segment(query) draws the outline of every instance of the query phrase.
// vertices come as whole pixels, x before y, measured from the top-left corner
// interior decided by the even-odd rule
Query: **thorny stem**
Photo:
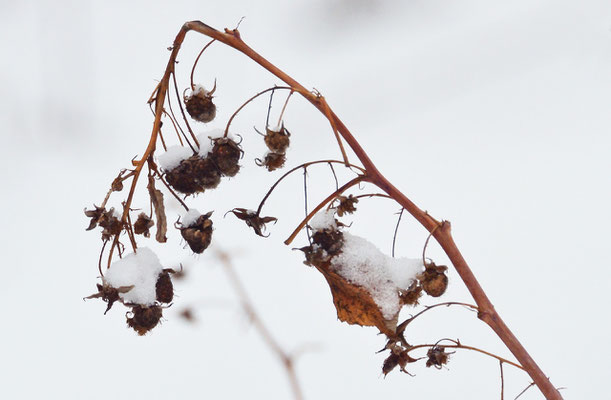
[[[233,267],[228,254],[217,250],[218,257],[224,265],[224,269],[235,291],[240,299],[242,306],[246,312],[254,326],[268,346],[275,354],[283,365],[288,376],[295,399],[299,400],[303,399],[302,391],[297,377],[294,365],[295,358],[284,351],[257,313],[252,304],[253,304]]]
[[[275,86],[264,90],[256,94],[250,98],[237,109],[228,120],[225,130],[224,137],[228,137],[229,128],[232,122],[235,117],[245,106],[258,97],[270,91],[274,92],[276,90],[291,90],[291,87],[279,86]]]
[[[271,63],[247,45],[242,39],[237,29],[221,32],[199,21],[192,21],[184,24],[175,43],[181,43],[187,31],[193,30],[217,40],[237,50],[247,56],[287,84],[311,103],[325,115],[336,132],[343,138],[367,171],[367,181],[374,184],[391,196],[431,233],[440,223],[417,206],[383,176],[348,129],[329,107],[323,97],[309,91],[297,81]],[[560,394],[501,318],[476,278],[453,240],[451,233],[451,224],[447,221],[442,228],[435,231],[434,236],[449,258],[477,304],[480,311],[478,317],[491,327],[524,368],[548,400],[559,400],[563,398]]]
[[[306,168],[311,165],[322,163],[327,163],[330,165],[333,163],[345,164],[341,161],[333,160],[319,160],[305,163],[295,167],[288,171],[279,178],[270,188],[262,200],[257,210],[257,215],[259,215],[265,202],[271,194],[281,181],[295,171],[302,168]],[[350,165],[351,168],[355,168],[362,172],[365,172],[362,168],[355,165]]]
[[[346,190],[353,186],[358,184],[366,179],[366,176],[360,175],[345,184],[322,201],[312,210],[298,226],[293,232],[284,242],[287,246],[294,240],[297,235],[306,225],[309,220],[317,213],[328,203],[333,200],[342,193]]]

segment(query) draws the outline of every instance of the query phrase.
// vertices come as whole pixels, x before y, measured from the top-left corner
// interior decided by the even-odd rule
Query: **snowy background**
[[[144,338],[127,329],[121,305],[104,315],[105,303],[80,300],[95,291],[100,233],[87,231],[83,208],[100,203],[113,177],[145,148],[151,128],[151,114],[145,103],[165,67],[172,40],[185,20],[199,19],[217,28],[232,27],[245,15],[240,30],[245,41],[307,87],[319,89],[390,180],[435,217],[452,221],[456,241],[501,315],[567,399],[605,398],[609,375],[609,252],[611,141],[611,4],[607,1],[385,1],[381,0],[235,1],[229,3],[201,1],[0,1],[1,166],[4,172],[0,206],[3,212],[0,354],[0,397],[10,399],[45,399],[291,398],[283,369],[249,323],[212,252],[215,247],[229,252],[262,318],[287,351],[303,351],[296,368],[307,399],[356,398],[499,399],[498,362],[464,350],[454,355],[446,370],[413,367],[414,378],[393,371],[385,380],[381,375],[383,338],[372,329],[338,323],[327,286],[320,274],[302,264],[302,255],[281,244],[303,215],[302,178],[299,173],[286,183],[264,209],[279,219],[268,240],[258,238],[234,217],[221,218],[232,207],[254,208],[274,178],[255,168],[252,160],[265,150],[251,126],[263,126],[267,101],[259,100],[235,121],[235,130],[245,135],[245,171],[192,203],[202,211],[215,210],[215,236],[211,251],[194,258],[175,235],[163,248],[154,245],[165,267],[184,265],[188,279],[176,285],[175,305],[165,312],[165,322]],[[212,47],[197,70],[196,79],[208,87],[217,77],[218,125],[253,93],[279,82],[238,53],[219,45]],[[466,309],[435,310],[413,324],[408,336],[414,344],[448,336],[511,357],[496,337]],[[288,156],[291,166],[304,160],[338,156],[325,120],[303,101],[293,98],[285,118],[293,140]],[[381,199],[360,202],[351,230],[389,252],[398,208]],[[404,218],[398,235],[398,256],[418,257],[427,234],[411,218]],[[192,59],[207,39],[190,33],[179,58],[178,73],[185,88]],[[311,205],[333,188],[333,180],[325,168],[311,169]],[[506,398],[512,398],[530,382],[525,375],[505,367]],[[445,300],[472,301],[453,270]],[[188,324],[178,316],[186,306],[194,309],[197,323]],[[440,264],[448,262],[433,244],[427,253]],[[521,398],[541,399],[535,388]],[[135,203],[146,208],[144,190]],[[169,205],[169,221],[179,209]],[[303,235],[294,244],[304,246]]]

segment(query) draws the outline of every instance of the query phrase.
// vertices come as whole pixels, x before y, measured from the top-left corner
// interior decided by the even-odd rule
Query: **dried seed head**
[[[213,189],[217,187],[221,180],[221,173],[219,169],[215,163],[211,159],[207,157],[208,158],[199,158],[195,163],[194,168],[194,172],[196,180],[199,184],[202,189],[201,192],[205,189]]]
[[[133,226],[134,232],[136,234],[142,234],[146,237],[149,237],[150,235],[149,229],[155,224],[145,213],[140,213],[136,221]]]
[[[85,230],[92,230],[98,225],[99,221],[104,213],[106,211],[104,207],[99,207],[94,205],[94,210],[89,210],[85,209],[84,212],[86,216],[86,217],[90,218],[90,223],[87,229]]]
[[[179,165],[173,169],[167,171],[165,176],[169,185],[179,192],[187,195],[202,192],[206,189],[211,189],[216,187],[220,183],[221,175],[219,170],[214,162],[208,158],[202,158],[197,155],[195,155],[181,161]]]
[[[358,203],[358,199],[352,195],[347,196],[349,197],[343,196],[339,196],[337,199],[339,200],[339,204],[337,208],[337,213],[340,217],[346,214],[350,214],[356,211],[355,203]]]
[[[168,183],[171,186],[178,192],[188,195],[203,191],[203,189],[195,173],[197,162],[202,159],[196,155],[195,155],[181,161],[179,165],[172,169],[166,172],[165,176]]]
[[[268,152],[265,156],[263,160],[257,158],[255,161],[258,166],[263,166],[267,168],[270,172],[283,167],[286,161],[286,157],[284,153]]]
[[[173,299],[174,294],[173,289],[173,284],[168,270],[164,270],[158,277],[156,284],[156,300],[162,303],[171,303]]]
[[[274,130],[267,128],[265,137],[264,138],[265,143],[269,150],[274,153],[285,153],[290,143],[290,134],[286,128],[282,125],[279,130]]]
[[[399,296],[402,303],[406,305],[412,305],[414,306],[419,304],[419,298],[421,297],[423,289],[417,282],[414,282],[407,290],[401,291]]]
[[[182,236],[194,253],[200,254],[210,245],[213,229],[213,224],[210,218],[212,211],[206,214],[200,215],[196,222],[186,227],[179,227]]]
[[[216,115],[216,107],[212,100],[213,97],[211,93],[202,88],[198,88],[190,95],[184,97],[184,101],[187,111],[192,118],[197,121],[206,123],[212,121]]]
[[[277,218],[269,216],[265,217],[261,217],[257,212],[243,208],[235,208],[229,211],[235,215],[238,219],[245,221],[248,226],[253,228],[256,234],[260,236],[268,237],[262,233],[266,228],[265,224],[271,222],[275,223],[277,220]]]
[[[447,364],[449,357],[449,353],[445,353],[445,347],[437,345],[430,348],[427,353],[427,358],[426,366],[429,367],[434,366],[439,369],[441,369],[443,365]]]
[[[418,278],[422,287],[427,294],[433,297],[439,297],[445,293],[448,285],[448,277],[446,276],[447,266],[437,266],[432,262],[427,264],[426,264],[424,272],[418,276]]]
[[[222,137],[220,138],[214,139],[214,145],[209,156],[216,164],[218,168],[223,175],[233,177],[238,173],[240,167],[238,163],[242,155],[242,151],[238,143],[229,138]]]
[[[391,354],[384,360],[382,368],[382,371],[384,375],[385,376],[395,368],[399,365],[399,355],[391,352]]]
[[[317,245],[328,254],[332,256],[339,254],[343,245],[343,235],[341,231],[332,229],[325,229],[323,230],[319,230],[313,233],[312,238],[312,242]]]
[[[141,336],[153,329],[159,322],[162,316],[162,308],[157,305],[150,306],[134,305],[132,308],[131,313],[128,313],[127,320],[127,325],[136,331]]]
[[[118,177],[114,179],[111,185],[111,189],[114,191],[121,191],[123,188],[123,180],[121,176],[118,176]]]

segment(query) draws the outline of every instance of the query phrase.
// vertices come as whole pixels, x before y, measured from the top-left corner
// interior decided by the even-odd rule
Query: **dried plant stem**
[[[173,73],[176,57],[187,32],[193,30],[232,47],[247,56],[288,85],[295,92],[299,93],[322,113],[329,121],[335,134],[340,135],[361,162],[366,174],[348,183],[352,185],[365,181],[375,185],[394,199],[433,235],[447,255],[471,294],[479,309],[478,317],[490,326],[511,352],[548,400],[562,400],[561,395],[500,317],[457,247],[451,235],[451,224],[447,221],[441,226],[440,222],[422,210],[383,176],[345,125],[330,108],[322,96],[311,92],[294,79],[271,63],[243,42],[237,29],[221,32],[199,21],[192,21],[184,24],[176,36],[166,70],[150,100],[155,103],[155,120],[150,140],[141,160],[135,162],[136,169],[121,222],[125,223],[127,215],[140,172],[146,160],[154,151],[169,80]],[[340,139],[337,135],[344,161],[348,161]],[[304,228],[308,218],[300,224],[299,229]],[[334,193],[327,199],[331,200],[339,193]],[[285,243],[290,243],[298,230]],[[118,241],[118,236],[113,243],[112,251]],[[315,209],[311,214],[319,211]]]
[[[240,300],[244,309],[249,317],[254,326],[273,353],[277,356],[284,367],[288,377],[295,399],[299,400],[303,399],[302,391],[295,371],[294,362],[294,357],[284,351],[263,322],[254,308],[250,299],[242,283],[234,269],[228,254],[217,250],[218,256],[222,263],[229,280]]]
[[[464,345],[456,341],[452,340],[453,344],[448,345],[444,344],[440,346],[439,343],[433,344],[422,344],[413,346],[409,348],[408,352],[421,348],[429,348],[439,346],[445,348],[460,349],[475,351],[493,358],[497,359],[497,360],[522,370],[526,370],[523,366],[487,351],[472,346]]]
[[[198,62],[200,58],[203,53],[215,40],[216,39],[213,39],[205,45],[200,52],[196,58],[192,67],[190,78],[190,82],[191,90],[195,90],[194,79],[194,73]]]
[[[182,40],[187,31],[193,30],[217,40],[241,52],[280,79],[300,94],[322,112],[327,117],[335,132],[341,136],[352,150],[366,170],[367,181],[377,186],[393,198],[430,232],[441,246],[451,261],[459,275],[469,290],[479,309],[478,317],[483,321],[488,324],[513,354],[548,400],[559,400],[563,398],[560,394],[501,318],[479,283],[453,240],[451,233],[451,224],[447,221],[440,229],[435,229],[440,223],[416,205],[383,176],[345,125],[330,108],[322,96],[312,93],[294,79],[271,63],[247,45],[242,39],[237,29],[221,32],[199,21],[192,21],[184,24],[177,37],[177,42]],[[345,162],[347,159],[344,152],[342,152]]]
[[[500,370],[501,388],[501,400],[504,400],[504,380],[503,365],[503,361],[499,361]]]
[[[224,137],[227,137],[228,135],[229,128],[233,120],[238,113],[247,105],[252,101],[258,97],[270,91],[275,92],[275,90],[292,90],[292,88],[290,87],[279,86],[275,86],[264,90],[256,94],[250,98],[237,109],[232,115],[229,119],[225,128]],[[270,105],[271,108],[271,102]],[[268,112],[269,114],[269,109]]]
[[[465,307],[470,308],[477,311],[478,307],[474,305],[466,303],[458,302],[443,302],[445,303],[440,303],[430,306],[425,306],[425,309],[419,312],[406,320],[397,326],[397,333],[401,333],[405,330],[406,326],[410,323],[415,319],[426,312],[437,307],[445,306],[448,307],[453,305],[457,305]]]

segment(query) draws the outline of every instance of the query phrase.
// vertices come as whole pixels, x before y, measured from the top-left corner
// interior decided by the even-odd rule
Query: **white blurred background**
[[[281,244],[303,216],[302,174],[290,178],[264,208],[264,214],[280,217],[267,240],[257,237],[240,221],[223,213],[234,207],[254,208],[275,178],[253,166],[265,149],[251,126],[264,127],[266,99],[259,100],[238,117],[232,128],[245,137],[244,172],[190,203],[201,211],[215,210],[215,239],[211,250],[195,258],[175,234],[164,247],[144,238],[142,244],[156,248],[165,266],[185,265],[187,280],[175,283],[177,296],[162,325],[144,338],[125,328],[124,308],[118,304],[104,317],[105,303],[80,300],[96,290],[100,232],[87,232],[83,208],[100,203],[114,176],[144,150],[153,123],[146,101],[165,68],[170,44],[184,21],[198,19],[216,28],[233,27],[245,16],[239,30],[247,43],[309,88],[318,88],[389,179],[432,216],[452,221],[455,240],[503,318],[567,399],[606,398],[609,375],[609,270],[611,82],[611,4],[607,1],[394,1],[386,0],[234,1],[229,3],[200,1],[23,1],[0,1],[1,58],[0,63],[0,106],[3,228],[0,233],[3,262],[0,331],[0,397],[8,399],[44,399],[292,398],[285,372],[248,321],[213,254],[214,247],[228,251],[263,320],[287,351],[303,351],[296,368],[306,399],[445,398],[493,399],[501,397],[498,362],[461,350],[442,371],[410,365],[414,378],[395,371],[384,379],[381,374],[383,338],[372,329],[338,323],[328,287],[320,274],[302,264],[303,255]],[[208,86],[217,78],[218,120],[205,128],[221,127],[236,108],[256,91],[281,83],[239,53],[216,44],[205,53],[195,79]],[[511,357],[501,343],[474,314],[458,308],[433,311],[412,324],[407,339],[414,344],[448,337]],[[293,138],[288,164],[338,155],[325,119],[295,96],[284,118]],[[350,231],[365,236],[389,253],[398,207],[379,198],[360,202]],[[399,229],[397,254],[418,257],[427,234],[407,216]],[[185,88],[193,58],[207,39],[191,32],[180,54],[177,74]],[[328,169],[310,169],[310,207],[335,186]],[[505,398],[513,399],[530,382],[527,376],[505,367]],[[450,271],[450,289],[442,299],[472,302],[456,273]],[[427,252],[439,265],[448,262],[434,243]],[[189,324],[178,315],[187,306],[195,311],[196,323]],[[143,186],[135,205],[148,208]],[[521,399],[543,398],[533,387]],[[168,205],[169,220],[175,220],[179,207]],[[307,242],[302,234],[294,244],[298,248]]]

